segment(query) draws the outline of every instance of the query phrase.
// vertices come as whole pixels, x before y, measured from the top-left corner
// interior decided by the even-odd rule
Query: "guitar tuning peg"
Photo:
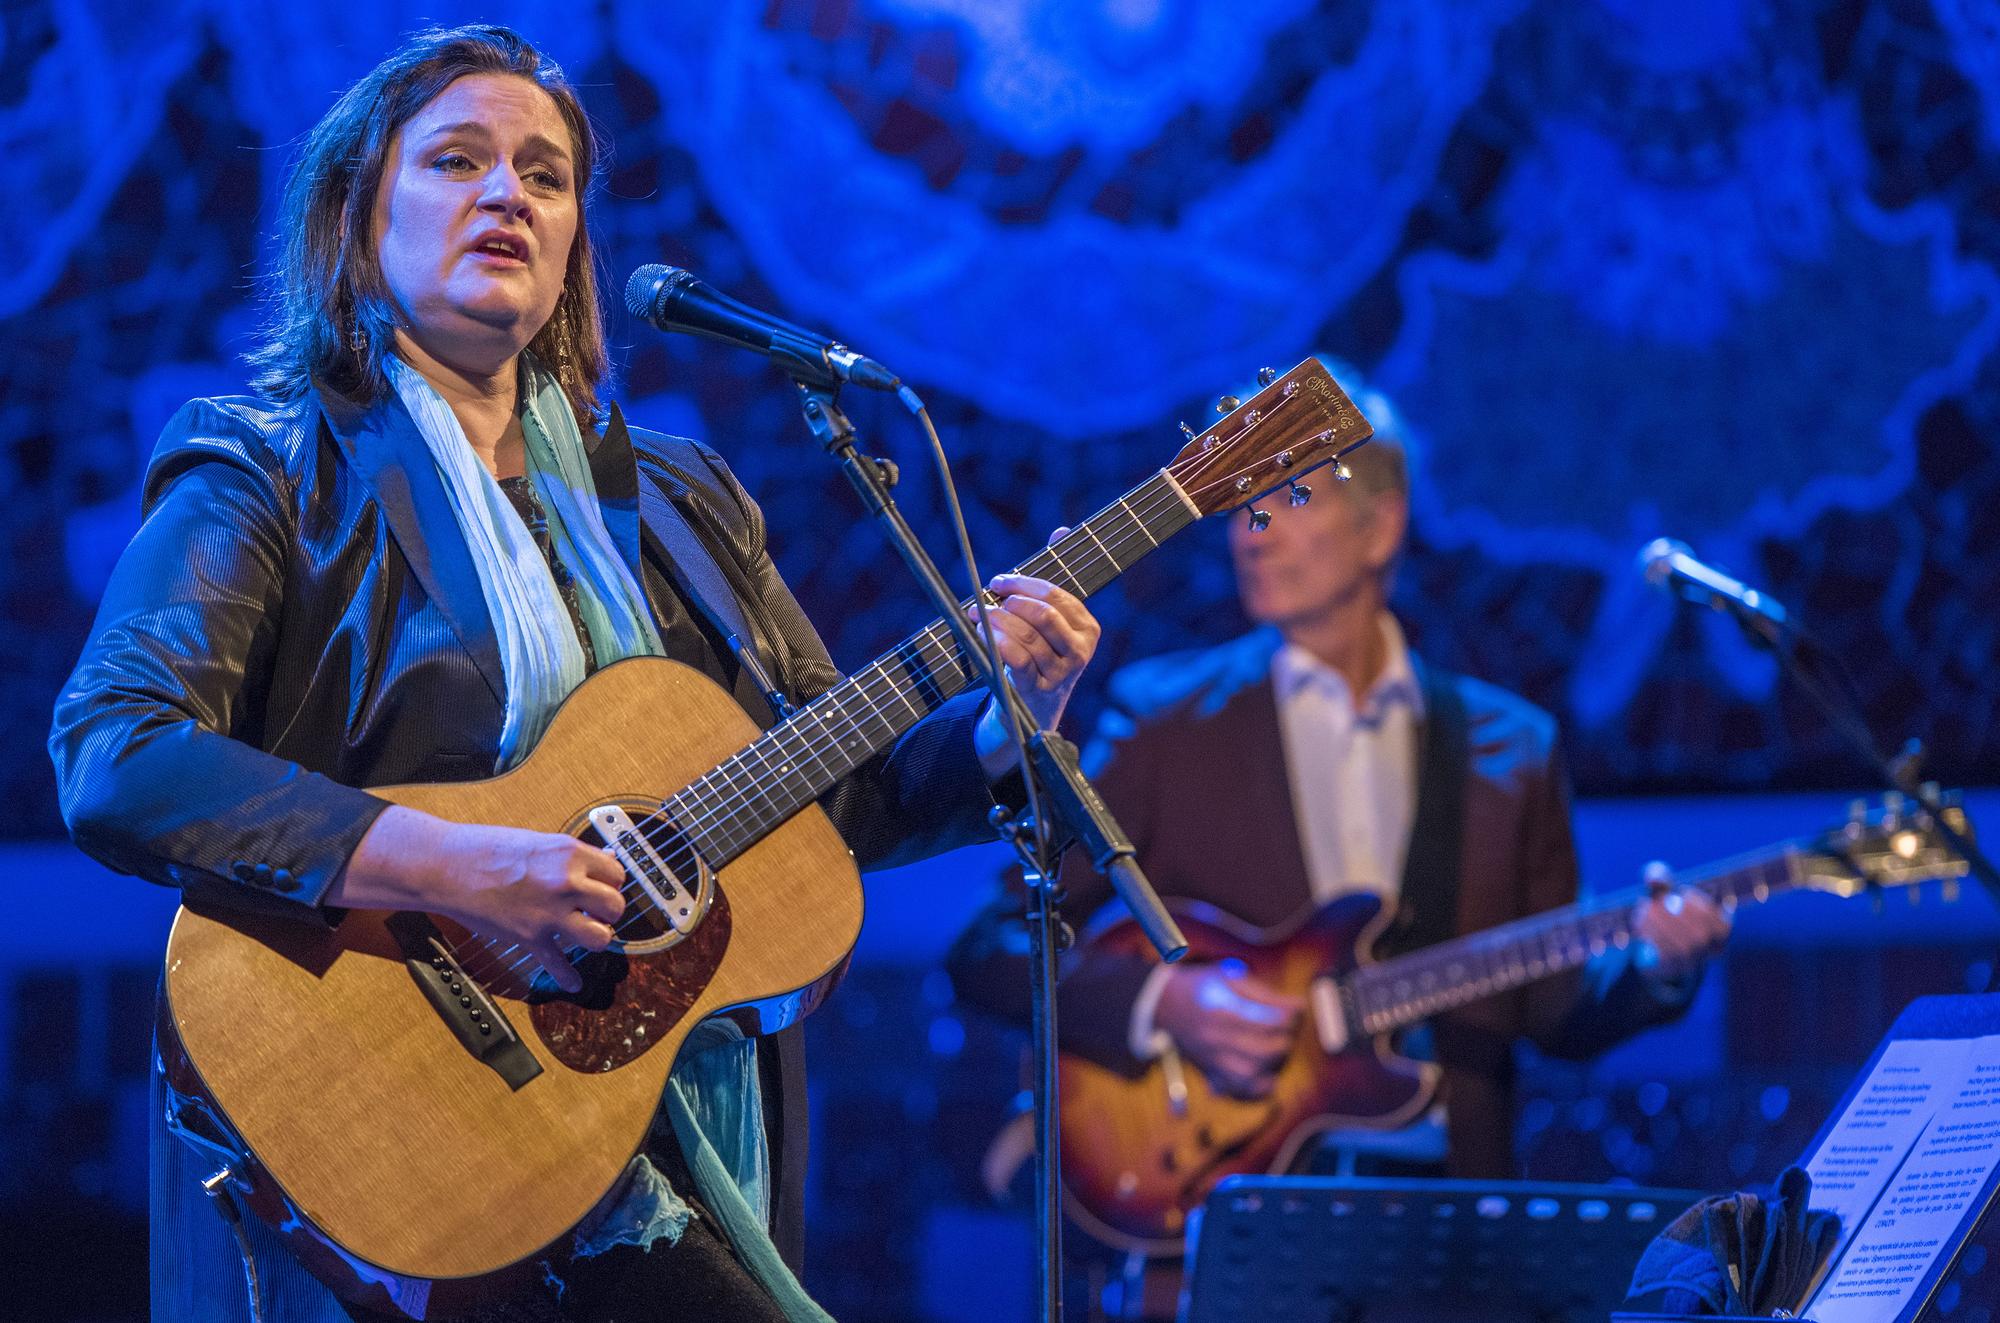
[[[1310,500],[1312,495],[1312,487],[1293,481],[1290,485],[1290,504],[1295,507],[1305,506]]]
[[[1960,886],[1957,878],[1947,877],[1940,883],[1940,899],[1947,904],[1956,904],[1960,898]]]
[[[1178,426],[1185,439],[1190,441],[1194,440],[1197,434],[1185,421],[1179,421]]]
[[[1259,369],[1256,375],[1260,386],[1269,386],[1274,382],[1277,376],[1276,370],[1268,366]]]
[[[1249,515],[1249,525],[1252,532],[1261,532],[1266,530],[1270,524],[1272,517],[1269,511],[1253,508]]]
[[[1331,472],[1337,482],[1344,483],[1350,482],[1353,476],[1351,468],[1345,463],[1337,461],[1332,467]]]
[[[1241,400],[1233,395],[1223,395],[1218,400],[1215,407],[1218,414],[1227,414],[1240,407]]]

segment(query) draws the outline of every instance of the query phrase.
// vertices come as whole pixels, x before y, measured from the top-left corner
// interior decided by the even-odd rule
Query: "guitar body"
[[[537,999],[521,981],[497,976],[482,985],[541,1070],[517,1087],[466,1048],[418,985],[386,912],[353,910],[332,930],[235,914],[179,911],[166,952],[161,1038],[171,1080],[217,1115],[249,1157],[250,1203],[346,1299],[377,1308],[429,1295],[430,1304],[478,1297],[480,1281],[555,1245],[608,1195],[644,1139],[680,1045],[699,1022],[725,1014],[750,1033],[779,1029],[818,1005],[843,971],[863,916],[858,869],[823,812],[808,806],[714,875],[700,921],[669,947],[649,954],[589,956],[580,966],[588,986],[577,998]],[[580,834],[594,805],[629,800],[634,818],[748,744],[760,733],[739,706],[708,678],[676,662],[638,657],[604,668],[571,695],[530,758],[491,781],[378,789],[380,797],[449,819]],[[399,1278],[456,1279],[433,1291]]]
[[[1425,1112],[1435,1092],[1435,1067],[1392,1054],[1385,1039],[1358,1040],[1332,1055],[1322,1050],[1311,1012],[1301,1018],[1298,1039],[1265,1099],[1247,1100],[1220,1094],[1191,1062],[1184,1067],[1185,1106],[1172,1104],[1166,1066],[1155,1060],[1137,1077],[1066,1052],[1059,1059],[1062,1164],[1070,1215],[1095,1237],[1118,1248],[1159,1255],[1181,1253],[1187,1216],[1225,1176],[1283,1172],[1312,1137],[1331,1129],[1402,1126]],[[1334,900],[1285,929],[1255,929],[1207,905],[1174,906],[1193,962],[1240,961],[1252,975],[1303,998],[1321,976],[1344,977],[1364,958],[1390,917],[1377,896],[1357,894]],[[1153,949],[1135,923],[1125,918],[1091,938],[1092,946],[1130,955],[1150,955]]]

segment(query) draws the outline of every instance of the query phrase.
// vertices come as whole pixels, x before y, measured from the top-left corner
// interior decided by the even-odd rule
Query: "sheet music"
[[[1844,1227],[1832,1269],[1806,1310],[1817,1323],[1880,1323],[1900,1316],[1941,1251],[1948,1247],[2000,1160],[2000,1035],[1970,1040],[1904,1040],[1888,1044],[1859,1094],[1807,1167],[1814,1180],[1813,1206],[1841,1213]]]

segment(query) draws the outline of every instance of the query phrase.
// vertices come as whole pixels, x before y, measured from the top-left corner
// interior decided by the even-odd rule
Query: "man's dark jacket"
[[[499,646],[473,563],[422,437],[393,394],[366,408],[324,391],[283,406],[245,398],[192,400],[166,427],[144,478],[142,526],[111,577],[88,643],[58,702],[50,745],[66,820],[79,846],[114,868],[182,889],[189,900],[327,923],[322,897],[385,803],[360,787],[492,776],[505,707]],[[726,682],[760,724],[772,720],[759,689],[720,642],[736,635],[754,647],[781,690],[800,702],[836,684],[841,676],[769,557],[760,512],[715,453],[696,442],[628,429],[615,409],[601,435],[584,434],[607,525],[638,577],[667,638],[699,641],[683,659]],[[947,703],[821,801],[863,867],[885,866],[985,837],[990,798],[972,749],[978,694]],[[775,1187],[773,1238],[796,1268],[801,1256],[806,1129],[802,1042],[796,1028],[765,1042],[762,1055]],[[187,1217],[168,1219],[200,1240],[221,1229],[198,1190],[156,1191],[183,1205]],[[637,726],[636,737],[673,739]]]
[[[1262,630],[1208,650],[1158,658],[1128,666],[1111,679],[1108,705],[1086,755],[1086,768],[1136,846],[1139,861],[1161,896],[1206,902],[1259,927],[1279,927],[1314,905],[1293,803],[1270,669],[1279,636]],[[1401,951],[1574,902],[1578,883],[1567,785],[1550,716],[1493,685],[1428,667],[1413,657],[1426,703],[1418,751],[1416,814],[1389,949]],[[1685,1008],[1685,995],[1662,993],[1625,962],[1543,982],[1438,1017],[1433,1038],[1449,1114],[1450,1170],[1464,1178],[1513,1175],[1514,1041],[1524,1034],[1558,1056],[1586,1056]],[[1110,1064],[1134,1067],[1127,1042],[1132,1005],[1155,962],[1148,958],[1111,956],[1085,947],[1064,968],[1058,1005],[1059,1030],[1067,1048]],[[987,909],[955,944],[950,967],[961,997],[1005,1016],[1026,1018],[1027,995],[1017,896],[1008,893]],[[1067,918],[1079,927],[1111,899],[1108,883],[1072,856],[1063,869]]]

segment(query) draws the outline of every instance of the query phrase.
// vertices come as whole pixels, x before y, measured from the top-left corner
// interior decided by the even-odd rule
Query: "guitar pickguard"
[[[542,1043],[556,1059],[577,1072],[607,1072],[631,1063],[669,1035],[710,985],[726,954],[732,932],[731,908],[719,880],[711,880],[713,894],[701,923],[668,949],[644,956],[604,951],[577,963],[586,987],[576,996],[537,1001],[530,1010],[531,1022]]]

